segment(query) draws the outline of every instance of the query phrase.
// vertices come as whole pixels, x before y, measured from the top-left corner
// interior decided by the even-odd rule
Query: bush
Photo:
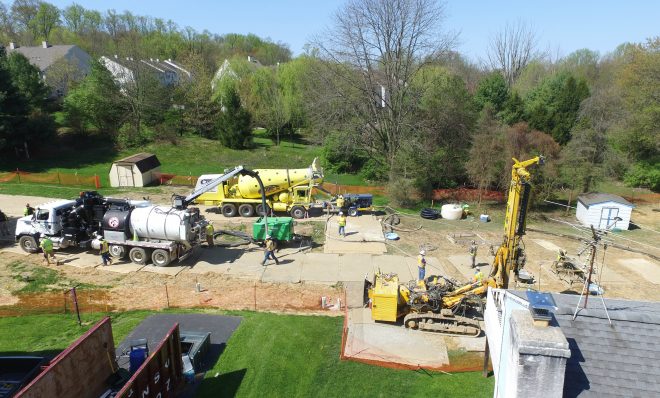
[[[329,170],[339,173],[356,173],[361,169],[367,160],[367,157],[358,150],[356,146],[352,141],[348,133],[342,132],[334,132],[326,137],[323,148],[323,157]]]
[[[389,182],[387,186],[387,191],[390,202],[394,207],[411,208],[416,205],[419,195],[417,189],[415,188],[414,181],[410,179],[399,178]]]
[[[375,181],[380,182],[388,180],[388,167],[384,166],[384,162],[378,160],[374,158],[369,158],[366,162],[362,167],[361,174],[364,179],[368,181]]]
[[[654,192],[660,192],[660,159],[655,159],[650,162],[639,162],[633,165],[625,175],[624,180],[627,185],[635,187],[646,187],[650,189]]]

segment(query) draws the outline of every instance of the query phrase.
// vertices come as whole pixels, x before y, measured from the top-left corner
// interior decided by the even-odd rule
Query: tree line
[[[175,140],[180,134],[194,134],[218,140],[232,148],[251,148],[252,127],[264,127],[277,143],[281,137],[304,132],[306,138],[323,146],[326,166],[338,172],[361,173],[364,179],[389,182],[392,198],[404,203],[414,190],[428,197],[434,188],[468,185],[480,188],[504,189],[509,179],[506,173],[513,157],[520,159],[543,153],[549,161],[534,177],[545,197],[563,189],[571,195],[592,190],[601,179],[619,179],[630,185],[660,190],[659,134],[660,118],[660,38],[654,37],[643,43],[624,43],[610,53],[601,55],[585,48],[556,60],[539,50],[534,32],[523,23],[505,25],[491,40],[487,65],[476,65],[454,50],[457,37],[445,27],[443,3],[433,0],[350,0],[337,11],[332,26],[309,43],[304,54],[292,59],[287,46],[250,36],[216,35],[180,29],[173,23],[124,13],[90,11],[74,5],[60,11],[58,22],[50,30],[38,28],[21,8],[26,4],[38,4],[36,15],[46,3],[18,0],[4,12],[26,16],[7,30],[0,5],[1,31],[38,40],[39,36],[77,43],[95,55],[94,46],[102,47],[105,54],[131,50],[133,56],[171,57],[191,71],[194,77],[168,89],[146,72],[130,88],[119,88],[107,70],[97,63],[85,79],[74,85],[60,104],[67,128],[86,134],[103,134],[121,145],[140,145],[152,139]],[[37,103],[25,115],[34,114],[34,123],[40,122]],[[229,67],[220,75],[215,73],[227,58]],[[24,90],[27,105],[31,95],[16,82],[14,90]],[[246,55],[256,56],[263,65],[247,61]],[[4,56],[5,71],[10,74],[9,58]],[[95,43],[95,35],[105,38]]]

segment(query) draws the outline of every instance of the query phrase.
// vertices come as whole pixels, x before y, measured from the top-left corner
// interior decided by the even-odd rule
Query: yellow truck
[[[322,204],[315,203],[312,193],[313,188],[320,186],[323,181],[323,172],[318,163],[318,159],[314,159],[310,167],[298,169],[254,169],[258,173],[263,182],[266,196],[266,211],[286,212],[296,219],[304,218],[309,209],[313,207],[322,207]],[[224,217],[233,217],[239,215],[245,217],[264,214],[260,188],[255,178],[248,175],[240,175],[227,180],[213,190],[207,192],[196,198],[195,203],[210,206],[218,206]],[[201,175],[196,183],[198,188],[221,175],[219,174]]]

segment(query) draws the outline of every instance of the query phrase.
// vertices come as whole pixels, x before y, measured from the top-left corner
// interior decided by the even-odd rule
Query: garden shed
[[[591,225],[598,229],[605,229],[616,221],[616,224],[612,227],[623,230],[628,230],[631,216],[634,205],[623,198],[617,195],[602,193],[589,193],[578,197],[576,217],[582,225],[589,227]],[[621,222],[614,219],[617,217],[621,218]]]
[[[140,153],[113,162],[109,173],[110,183],[111,187],[143,187],[158,179],[158,175],[160,172],[160,162],[154,154],[146,153]]]

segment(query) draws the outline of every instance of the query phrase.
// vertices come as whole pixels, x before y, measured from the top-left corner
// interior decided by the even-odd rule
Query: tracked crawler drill
[[[432,276],[423,281],[412,281],[406,284],[401,284],[396,274],[376,273],[374,280],[368,288],[368,294],[371,301],[372,320],[394,322],[403,317],[404,327],[453,335],[478,336],[482,330],[477,320],[458,314],[461,310],[464,315],[467,308],[481,307],[482,303],[481,298],[486,294],[488,287],[499,288],[508,288],[509,275],[512,270],[517,278],[524,265],[525,256],[520,244],[525,231],[527,210],[531,192],[530,175],[526,168],[536,163],[543,164],[543,157],[537,157],[521,162],[514,158],[506,211],[503,240],[495,255],[490,276],[484,280],[462,285],[449,278],[442,276],[438,277]]]

